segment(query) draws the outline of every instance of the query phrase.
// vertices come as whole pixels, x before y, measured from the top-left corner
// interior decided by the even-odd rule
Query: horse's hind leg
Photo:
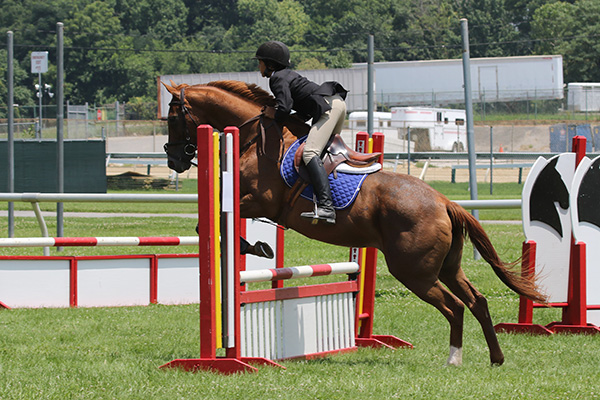
[[[464,313],[464,305],[458,298],[451,293],[437,280],[431,283],[424,279],[397,277],[406,287],[424,301],[432,305],[440,311],[448,321],[450,325],[450,355],[447,361],[447,365],[462,365],[462,360],[463,321]]]
[[[484,335],[490,351],[490,357],[492,365],[502,365],[504,361],[504,357],[498,341],[485,297],[471,284],[460,267],[456,270],[451,268],[447,272],[446,267],[442,269],[440,276],[441,281],[466,305],[481,325]]]

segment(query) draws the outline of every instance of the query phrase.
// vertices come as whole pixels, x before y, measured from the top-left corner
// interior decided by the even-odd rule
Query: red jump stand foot
[[[286,368],[270,359],[257,357],[241,357],[240,360],[241,361],[245,363],[250,364],[262,366],[268,366],[273,367],[280,368],[285,370]]]
[[[373,335],[368,338],[355,338],[356,347],[386,348],[394,349],[401,348],[413,348],[412,344],[396,337],[391,335]]]
[[[600,334],[600,327],[591,324],[583,325],[567,325],[560,322],[554,322],[545,326],[536,324],[516,323],[505,323],[497,324],[495,327],[496,332],[513,333],[525,333],[537,335],[551,335],[555,333],[576,334],[589,334],[591,335]]]
[[[589,334],[591,335],[600,334],[600,327],[588,323],[587,325],[564,325],[560,322],[555,322],[546,326],[550,329],[555,333],[580,334]]]
[[[495,325],[495,332],[510,333],[541,335],[551,335],[555,332],[542,325],[537,324],[521,323],[502,323]]]
[[[195,372],[201,370],[217,372],[224,374],[231,374],[245,372],[257,372],[258,369],[249,364],[270,365],[286,369],[278,364],[270,360],[262,358],[243,358],[239,359],[233,358],[212,358],[208,359],[176,359],[160,367],[161,369],[166,368],[178,368],[187,371]]]

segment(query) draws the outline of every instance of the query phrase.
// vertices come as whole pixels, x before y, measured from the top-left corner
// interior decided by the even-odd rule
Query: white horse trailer
[[[466,110],[436,108],[414,107],[393,107],[391,114],[391,127],[398,129],[399,135],[408,135],[408,128],[410,128],[411,140],[416,143],[415,147],[416,151],[422,151],[437,150],[458,152],[465,151],[466,147]]]
[[[349,129],[354,130],[361,131],[366,131],[368,123],[368,111],[356,111],[350,113],[348,117],[348,123]],[[391,118],[392,114],[389,112],[373,112],[373,127],[374,131],[381,132],[386,129],[390,128],[391,124]]]

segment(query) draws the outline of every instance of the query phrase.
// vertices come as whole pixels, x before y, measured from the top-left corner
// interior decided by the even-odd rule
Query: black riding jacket
[[[277,104],[275,118],[276,122],[283,122],[293,109],[298,115],[298,116],[306,120],[312,118],[314,123],[320,118],[322,114],[332,109],[323,97],[339,94],[345,99],[347,92],[339,82],[326,82],[321,85],[316,84],[292,70],[287,68],[273,72],[269,80],[269,86],[276,99]]]

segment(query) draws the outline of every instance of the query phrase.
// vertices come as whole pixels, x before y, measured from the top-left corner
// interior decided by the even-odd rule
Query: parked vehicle
[[[398,138],[408,136],[408,128],[410,128],[411,141],[415,141],[415,151],[424,151],[437,150],[459,152],[465,151],[466,147],[466,114],[465,110],[436,108],[416,107],[393,107],[391,114],[391,127],[398,129]]]

